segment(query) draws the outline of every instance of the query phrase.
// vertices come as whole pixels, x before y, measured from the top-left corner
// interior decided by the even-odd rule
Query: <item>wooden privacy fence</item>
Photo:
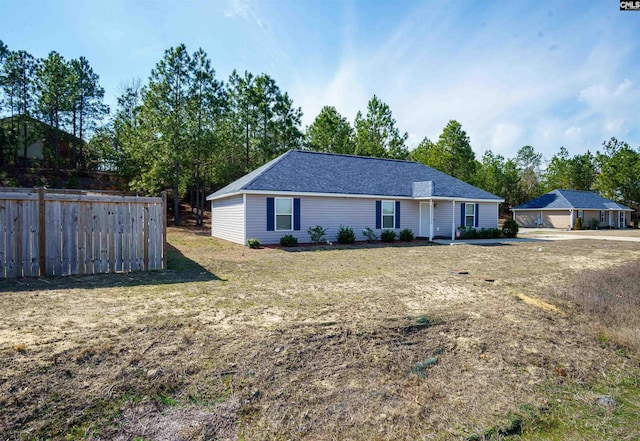
[[[0,278],[58,275],[88,274],[166,269],[166,194],[160,197],[121,196],[97,192],[39,189],[0,188]]]

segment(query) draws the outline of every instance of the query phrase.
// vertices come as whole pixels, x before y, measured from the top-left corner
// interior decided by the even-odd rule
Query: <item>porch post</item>
[[[455,200],[453,200],[452,203],[452,227],[451,240],[455,240],[456,225],[455,212]]]
[[[618,227],[616,228],[620,229],[621,227],[620,217],[621,217],[620,215],[621,211],[618,211],[618,216],[617,214],[618,220]]]
[[[429,202],[429,206],[430,208],[429,213],[430,217],[429,222],[429,241],[433,241],[433,226],[434,212],[433,214],[434,206],[432,198]]]

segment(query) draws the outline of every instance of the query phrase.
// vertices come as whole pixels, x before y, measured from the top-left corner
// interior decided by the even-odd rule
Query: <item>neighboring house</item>
[[[11,154],[8,150],[12,147],[16,149],[15,153],[18,163],[22,164],[25,158],[24,143],[25,136],[24,129],[26,125],[26,137],[27,141],[26,158],[28,163],[41,162],[46,159],[53,159],[55,151],[55,142],[58,141],[61,161],[71,161],[74,145],[78,150],[85,147],[86,142],[79,138],[71,134],[29,116],[17,116],[15,117],[6,117],[0,119],[0,126],[10,134],[14,134],[16,139],[16,144],[5,148],[5,154]],[[46,151],[48,145],[49,152]]]
[[[584,226],[592,226],[594,218],[602,226],[608,226],[614,228],[624,228],[629,225],[632,209],[600,196],[595,193],[586,191],[564,190],[557,189],[512,209],[514,220],[522,227],[538,227],[572,229],[577,218],[581,218]]]
[[[340,225],[353,228],[357,240],[365,240],[362,230],[368,226],[378,234],[386,228],[397,232],[408,227],[419,237],[441,237],[454,238],[458,227],[498,228],[498,206],[503,199],[420,163],[376,158],[291,150],[207,197],[212,203],[212,236],[242,244],[249,238],[258,238],[262,244],[278,244],[281,237],[288,234],[295,236],[299,242],[309,242],[308,228],[318,225],[328,229],[326,239],[334,241]]]

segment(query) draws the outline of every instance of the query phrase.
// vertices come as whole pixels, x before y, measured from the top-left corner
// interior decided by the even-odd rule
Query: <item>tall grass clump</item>
[[[578,275],[571,286],[561,291],[557,291],[552,294],[577,305],[588,315],[594,318],[609,339],[620,345],[640,349],[640,259],[623,265],[607,269],[584,272]]]

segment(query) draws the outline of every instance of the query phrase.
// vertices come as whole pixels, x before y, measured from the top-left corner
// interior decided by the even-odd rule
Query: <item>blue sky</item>
[[[450,118],[461,122],[478,157],[487,149],[511,157],[522,145],[532,145],[548,159],[564,145],[572,155],[599,148],[603,140],[615,136],[637,147],[640,143],[640,12],[620,12],[618,0],[548,1],[342,1],[332,0],[264,1],[242,0],[211,1],[59,0],[0,0],[0,38],[13,50],[23,49],[41,58],[54,49],[68,59],[85,55],[99,76],[112,108],[122,84],[135,77],[145,80],[166,49],[184,42],[191,53],[201,47],[208,53],[220,79],[225,80],[233,69],[270,74],[304,111],[303,126],[310,124],[324,105],[332,105],[352,122],[358,110],[366,110],[367,101],[375,94],[390,105],[400,131],[408,131],[411,148],[426,136],[435,141]]]

